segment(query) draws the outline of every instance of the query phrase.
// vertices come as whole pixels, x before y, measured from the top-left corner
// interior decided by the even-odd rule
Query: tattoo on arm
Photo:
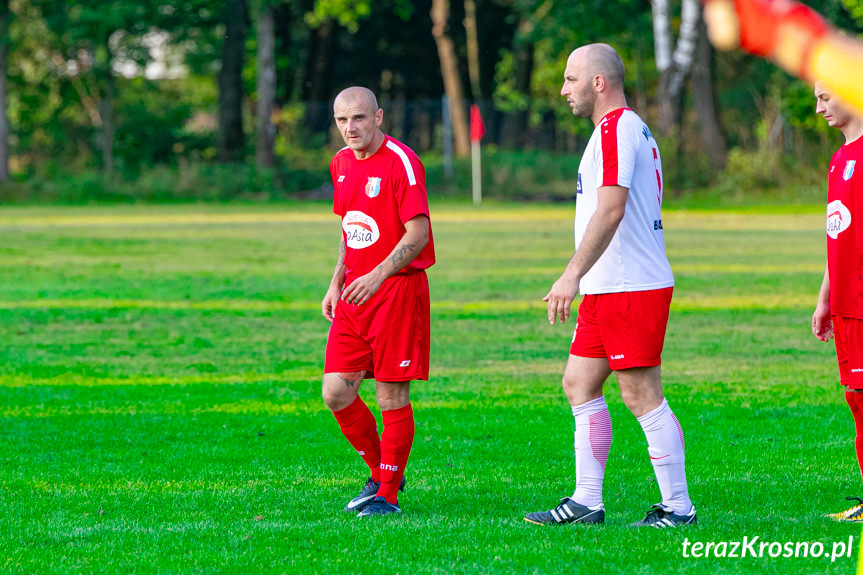
[[[410,253],[415,248],[415,244],[402,244],[401,246],[397,246],[391,257],[391,261],[395,270],[397,271],[401,269],[407,263],[406,261],[404,265],[402,262],[405,258],[406,254]]]

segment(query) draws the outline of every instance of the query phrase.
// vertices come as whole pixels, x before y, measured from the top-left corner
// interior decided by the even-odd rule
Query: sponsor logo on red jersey
[[[370,246],[377,242],[380,237],[380,232],[377,224],[373,218],[359,211],[348,211],[343,219],[342,225],[345,237],[347,247],[354,249],[362,249]]]
[[[833,239],[837,239],[838,235],[849,227],[851,223],[851,214],[847,207],[839,200],[834,200],[828,204],[827,208],[826,231],[827,235]]]

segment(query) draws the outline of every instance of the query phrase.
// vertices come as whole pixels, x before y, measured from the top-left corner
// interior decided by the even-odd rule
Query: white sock
[[[638,418],[648,442],[648,450],[662,497],[662,505],[671,508],[675,514],[688,514],[692,508],[685,475],[685,461],[683,432],[677,419],[669,407],[665,398],[657,408]]]
[[[575,421],[574,445],[575,449],[576,487],[571,499],[580,504],[593,508],[603,505],[602,490],[605,466],[612,438],[612,426],[604,396],[577,406],[572,406],[572,411]]]

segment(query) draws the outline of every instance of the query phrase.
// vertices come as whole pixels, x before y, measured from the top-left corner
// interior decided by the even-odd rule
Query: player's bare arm
[[[827,342],[831,340],[833,336],[833,328],[830,310],[830,284],[828,271],[825,267],[825,272],[819,294],[817,303],[812,319],[812,331],[814,336],[821,341]]]
[[[340,243],[338,259],[329,288],[322,302],[322,315],[331,323],[334,318],[335,307],[339,299],[344,282],[346,268],[345,264],[346,246],[340,230]]]
[[[588,225],[583,239],[578,249],[571,259],[563,273],[543,299],[548,304],[548,319],[551,325],[555,324],[557,317],[563,323],[570,317],[571,305],[576,296],[581,278],[586,274],[606,250],[624,215],[628,189],[620,186],[603,186],[598,189],[598,206]]]
[[[407,266],[423,249],[428,244],[430,227],[428,217],[424,215],[419,215],[405,223],[406,232],[392,251],[381,263],[368,273],[358,278],[345,288],[341,295],[341,299],[347,302],[360,305],[364,303],[375,294],[385,280]]]

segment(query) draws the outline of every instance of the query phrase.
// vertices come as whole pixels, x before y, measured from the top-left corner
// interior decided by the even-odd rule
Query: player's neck
[[[607,114],[615,110],[628,107],[625,97],[621,93],[621,95],[610,98],[601,103],[597,102],[597,106],[594,108],[594,112],[591,118],[595,126],[598,125]]]
[[[845,143],[848,144],[853,142],[863,136],[863,118],[852,118],[841,130],[846,139]]]
[[[385,136],[379,129],[369,146],[363,150],[354,150],[355,158],[359,160],[364,160],[374,155],[380,148],[384,144]]]

